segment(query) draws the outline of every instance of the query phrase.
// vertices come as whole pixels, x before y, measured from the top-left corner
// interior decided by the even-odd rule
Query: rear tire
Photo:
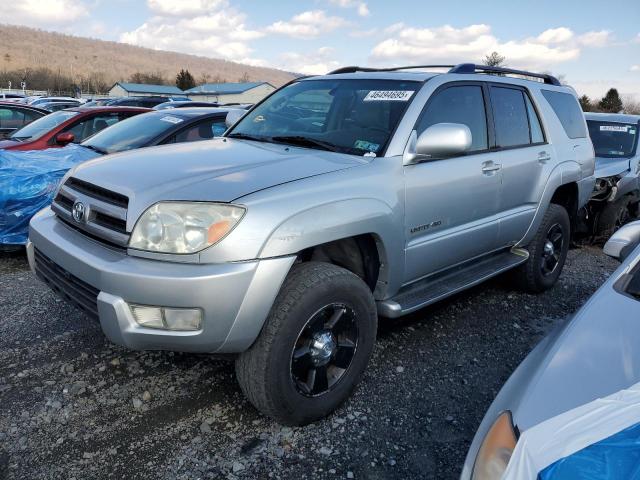
[[[556,204],[550,204],[534,238],[527,247],[530,256],[527,261],[514,271],[514,277],[520,288],[531,293],[539,293],[551,288],[556,282],[560,275],[566,259],[570,241],[570,219],[565,208]]]
[[[264,414],[286,425],[304,425],[325,417],[346,400],[360,379],[369,361],[375,341],[377,326],[376,306],[371,291],[359,277],[347,270],[331,264],[318,262],[309,262],[295,265],[286,279],[256,342],[236,360],[236,375],[241,388],[251,403]]]

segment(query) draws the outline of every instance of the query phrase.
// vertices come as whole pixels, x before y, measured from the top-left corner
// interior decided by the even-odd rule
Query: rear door
[[[513,245],[523,237],[532,221],[539,201],[541,177],[548,174],[548,170],[553,164],[554,151],[547,141],[538,112],[527,90],[519,86],[504,84],[490,84],[490,94],[494,127],[493,156],[502,167],[502,182],[499,200],[500,221],[499,242],[502,246]]]
[[[406,283],[489,252],[496,248],[498,232],[498,201],[501,179],[500,166],[489,149],[488,93],[482,82],[455,82],[444,85],[431,96],[415,127],[418,136],[431,125],[439,123],[457,123],[467,125],[472,132],[472,148],[467,154],[453,158],[435,159],[404,167],[406,191],[405,195]]]

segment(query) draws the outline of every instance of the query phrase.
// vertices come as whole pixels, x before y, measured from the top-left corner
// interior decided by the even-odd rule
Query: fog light
[[[130,305],[130,308],[136,322],[140,325],[147,328],[162,329],[176,331],[195,331],[201,329],[202,323],[202,310],[197,308],[181,308],[159,307],[136,305]]]
[[[182,331],[192,331],[201,329],[202,317],[202,311],[199,309],[171,308],[163,308],[165,324],[167,329]]]
[[[144,327],[161,329],[165,328],[162,316],[162,309],[158,307],[153,307],[134,305],[130,306],[133,315],[137,323]]]

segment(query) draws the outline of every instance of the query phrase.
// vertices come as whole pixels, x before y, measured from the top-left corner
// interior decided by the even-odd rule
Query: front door
[[[467,154],[453,158],[435,159],[404,167],[405,183],[405,227],[406,245],[405,284],[412,281],[497,249],[499,198],[502,174],[500,165],[489,150],[486,90],[480,82],[447,84],[431,96],[416,125],[418,135],[430,126],[439,123],[457,123],[467,125],[472,133],[472,146]]]

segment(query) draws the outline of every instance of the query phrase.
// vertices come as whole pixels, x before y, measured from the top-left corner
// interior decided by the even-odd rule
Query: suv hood
[[[230,202],[238,198],[263,189],[304,178],[340,170],[368,163],[369,158],[290,146],[224,138],[214,140],[146,148],[134,151],[109,155],[79,165],[72,173],[74,177],[128,196],[130,200],[128,210],[143,210],[155,202],[166,200],[207,201]]]

